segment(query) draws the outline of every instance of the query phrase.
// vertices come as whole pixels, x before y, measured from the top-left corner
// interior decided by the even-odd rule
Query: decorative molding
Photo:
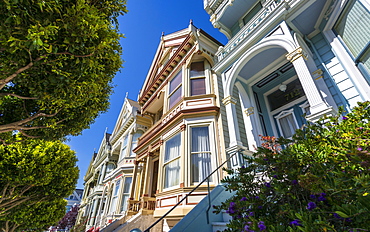
[[[250,116],[253,114],[254,114],[254,107],[250,107],[246,109],[245,108],[244,112],[248,118]]]
[[[293,51],[286,55],[287,60],[291,62],[292,63],[299,58],[302,57],[306,60],[307,60],[307,55],[302,48],[303,47],[299,47],[297,48]]]
[[[317,80],[321,78],[323,78],[323,71],[320,69],[318,69],[312,73],[314,79]]]
[[[225,97],[223,100],[222,98],[222,103],[225,105],[227,105],[231,103],[232,104],[236,105],[237,101],[237,99],[232,96],[229,96]]]
[[[324,16],[325,19],[328,20],[330,15],[333,11],[335,7],[335,3],[339,0],[332,0],[331,5],[325,13]]]
[[[181,131],[185,131],[186,129],[186,124],[182,124],[180,127]]]

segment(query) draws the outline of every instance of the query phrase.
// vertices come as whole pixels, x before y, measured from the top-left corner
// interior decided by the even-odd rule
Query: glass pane
[[[204,62],[196,62],[191,64],[190,77],[195,77],[204,76]]]
[[[177,159],[173,161],[164,166],[165,178],[164,188],[166,188],[178,185],[179,183],[179,171],[180,173],[179,159]]]
[[[209,134],[208,127],[193,127],[192,130],[192,152],[199,152],[206,151],[210,151],[209,140]]]
[[[182,74],[181,69],[178,74],[170,81],[170,93],[172,93],[174,89],[180,85],[182,81]]]
[[[279,121],[283,135],[285,138],[289,138],[292,137],[295,132],[296,129],[298,129],[295,124],[294,119],[292,114],[291,114],[279,119]]]
[[[192,96],[197,95],[206,94],[205,78],[199,78],[197,79],[192,79],[190,80],[191,90],[191,94]]]
[[[181,100],[182,94],[182,87],[180,86],[170,97],[169,104],[169,108],[171,108],[177,103]]]
[[[180,154],[181,135],[180,133],[179,133],[172,138],[168,140],[165,144],[165,155],[164,162],[166,162],[179,156]]]
[[[126,211],[127,209],[128,202],[129,196],[130,195],[123,195],[121,205],[121,211]]]
[[[125,180],[124,186],[123,193],[129,193],[131,184],[132,182],[132,177],[126,177]]]
[[[192,161],[191,165],[192,173],[192,182],[200,182],[204,180],[211,172],[211,157],[210,153],[201,153],[197,154],[192,154],[191,161]],[[210,181],[212,181],[212,178],[210,178]]]
[[[358,1],[353,1],[347,5],[345,10],[340,17],[340,18],[334,27],[335,31],[340,35],[350,51],[354,57],[357,57],[360,52],[366,45],[370,39],[370,27],[368,26],[370,23],[370,15],[367,9]]]
[[[117,196],[120,186],[120,181],[119,179],[116,183],[114,194],[114,196]]]

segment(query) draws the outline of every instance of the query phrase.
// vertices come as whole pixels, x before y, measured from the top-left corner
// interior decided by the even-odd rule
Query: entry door
[[[151,195],[151,197],[155,197],[156,192],[157,188],[158,176],[159,160],[157,160],[153,162],[153,167],[152,178]]]

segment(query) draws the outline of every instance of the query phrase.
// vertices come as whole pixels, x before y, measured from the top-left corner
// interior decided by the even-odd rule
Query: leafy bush
[[[219,206],[214,206],[217,212],[224,210],[234,218],[229,222],[227,231],[303,231],[307,232],[328,231],[369,231],[370,225],[370,129],[369,121],[370,115],[370,102],[364,102],[355,107],[352,112],[344,116],[326,117],[315,123],[307,125],[302,130],[298,130],[291,140],[266,136],[261,136],[263,143],[252,157],[245,157],[249,165],[240,167],[237,171],[227,170],[229,174],[223,181],[229,191],[235,191],[235,195]]]

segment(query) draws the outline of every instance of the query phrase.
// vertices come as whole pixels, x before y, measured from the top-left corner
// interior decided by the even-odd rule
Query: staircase
[[[225,190],[224,186],[221,184],[217,186],[191,210],[188,214],[171,229],[170,232],[205,232],[220,232],[227,228],[225,224],[232,218],[225,212],[218,214],[213,213],[212,205],[219,205],[230,197],[235,193],[226,191]],[[207,213],[208,208],[209,212]]]

